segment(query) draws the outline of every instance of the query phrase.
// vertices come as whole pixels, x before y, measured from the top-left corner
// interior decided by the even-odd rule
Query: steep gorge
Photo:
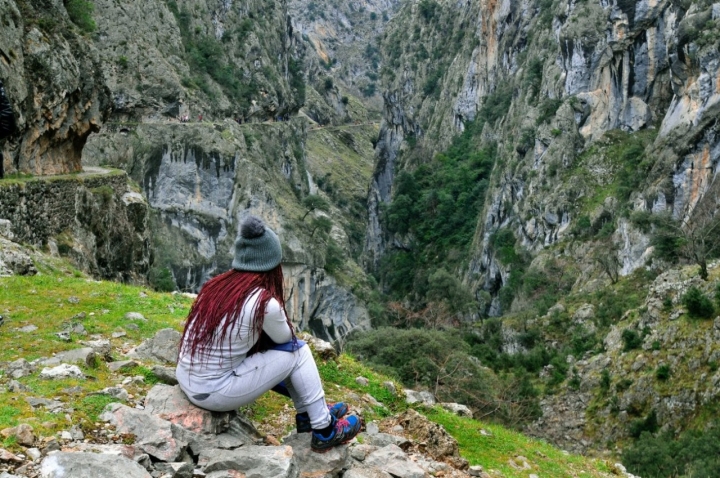
[[[652,257],[652,228],[636,220],[650,215],[687,220],[700,210],[716,210],[720,146],[718,131],[720,6],[703,1],[453,1],[447,0],[342,2],[174,0],[92,1],[95,29],[84,31],[73,23],[63,5],[42,0],[0,0],[0,71],[19,117],[21,132],[4,145],[6,171],[37,176],[79,172],[83,166],[125,170],[130,181],[113,191],[118,208],[125,194],[145,198],[143,224],[134,230],[123,221],[135,270],[119,277],[128,280],[147,274],[160,285],[192,291],[229,264],[238,222],[248,213],[260,214],[282,235],[292,314],[299,325],[328,340],[342,340],[352,330],[370,327],[366,304],[378,290],[370,273],[382,278],[389,259],[412,251],[424,238],[406,224],[430,218],[438,225],[452,213],[437,206],[463,204],[462,235],[440,245],[431,233],[421,265],[410,255],[412,275],[401,278],[413,292],[404,304],[422,305],[435,280],[469,292],[470,304],[451,317],[482,326],[480,319],[502,316],[503,352],[528,353],[518,336],[540,329],[543,343],[559,354],[572,335],[611,345],[574,354],[569,378],[579,377],[581,394],[569,387],[542,402],[546,421],[536,422],[532,431],[584,452],[628,435],[612,416],[631,410],[638,418],[659,407],[661,424],[680,430],[684,424],[669,419],[676,389],[651,405],[649,386],[641,380],[618,396],[623,408],[604,415],[607,425],[584,416],[602,368],[612,369],[616,378],[634,366],[636,355],[623,357],[618,338],[624,328],[657,330],[644,336],[646,351],[658,340],[672,350],[684,336],[660,340],[674,311],[653,312],[660,295],[627,302],[612,323],[597,326],[599,311],[588,295],[612,289],[617,281],[637,282],[641,295],[664,280],[646,277],[666,267]],[[419,185],[442,180],[456,160],[461,166],[452,179],[477,188],[428,197]],[[80,259],[95,243],[82,225],[65,231],[61,249]],[[693,417],[715,392],[704,390],[689,399],[683,418]],[[414,188],[416,204],[402,217],[398,195]],[[679,306],[688,284],[673,276],[672,306]],[[577,414],[575,422],[547,424],[568,408]],[[329,204],[316,210],[305,201],[317,195]],[[713,342],[702,360],[715,361]],[[603,269],[602,256],[611,258],[609,271]]]
[[[720,167],[717,131],[719,87],[717,22],[720,8],[707,2],[452,2],[426,0],[404,4],[381,40],[385,107],[369,200],[369,225],[366,240],[366,264],[392,283],[394,271],[403,267],[412,292],[403,299],[407,302],[432,303],[433,278],[448,268],[473,293],[475,306],[462,316],[466,319],[503,316],[501,324],[490,319],[476,329],[478,343],[496,332],[501,345],[494,353],[529,361],[540,355],[558,358],[540,370],[536,383],[550,392],[542,401],[544,418],[533,425],[532,431],[578,452],[619,445],[630,436],[628,421],[656,418],[662,430],[680,431],[712,406],[715,387],[701,380],[690,386],[679,379],[668,385],[653,376],[653,367],[668,367],[684,376],[711,362],[716,347],[711,331],[703,326],[700,339],[689,339],[684,330],[670,324],[685,312],[681,298],[691,284],[711,293],[715,282],[699,283],[656,275],[669,267],[653,253],[657,222],[674,220],[685,227],[717,213],[717,173]],[[443,207],[444,193],[460,204],[461,195],[451,189],[426,189],[427,167],[441,172],[456,151],[484,152],[494,162],[490,176],[479,175],[476,184],[487,181],[483,205],[464,221],[474,220],[474,238],[454,250],[441,245],[449,236],[433,237],[427,228],[451,217]],[[639,333],[644,352],[627,352],[619,336]],[[703,354],[695,340],[706,340]],[[657,300],[668,303],[659,313]]]

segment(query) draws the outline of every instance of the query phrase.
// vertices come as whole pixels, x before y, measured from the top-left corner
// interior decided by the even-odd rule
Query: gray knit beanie
[[[260,218],[250,215],[243,220],[240,229],[240,236],[235,243],[235,256],[232,265],[233,269],[256,272],[272,270],[282,261],[282,248],[277,235],[269,228],[263,222]]]

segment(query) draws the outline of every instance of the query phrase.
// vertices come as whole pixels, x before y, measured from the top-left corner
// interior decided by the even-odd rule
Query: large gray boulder
[[[117,433],[136,435],[135,446],[157,460],[169,462],[181,461],[186,456],[189,443],[185,438],[176,433],[171,422],[164,420],[145,411],[132,408],[120,404],[114,403],[109,405],[100,417],[101,420],[108,422],[116,427]]]
[[[234,437],[236,442],[233,446],[220,446],[224,448],[232,448],[246,444],[253,444],[262,438],[253,425],[235,412],[212,412],[198,407],[189,402],[186,396],[178,386],[170,386],[162,384],[158,384],[149,391],[145,400],[145,412],[166,420],[188,431],[205,436],[205,438],[217,441],[226,438]]]
[[[128,357],[133,358],[157,361],[163,363],[175,363],[177,359],[178,349],[181,335],[178,331],[169,328],[158,331],[155,336],[145,341],[134,350],[128,353]]]
[[[425,471],[409,459],[407,455],[397,445],[389,445],[379,449],[368,456],[363,463],[367,466],[377,468],[397,478],[425,478],[426,474]]]
[[[198,465],[202,468],[203,472],[209,475],[213,472],[219,472],[230,470],[243,473],[247,477],[299,478],[299,471],[293,450],[290,446],[271,447],[267,446],[248,446],[235,450],[212,450],[202,453],[199,458]],[[229,476],[237,476],[230,473]]]
[[[48,455],[41,463],[40,478],[127,478],[152,478],[150,474],[139,464],[123,456],[82,452],[72,453],[56,452]]]
[[[341,471],[349,467],[350,461],[350,455],[348,450],[349,446],[337,446],[321,454],[312,451],[310,446],[311,440],[310,434],[294,434],[284,439],[283,443],[291,447],[295,455],[299,468],[302,472],[303,476],[322,477],[333,477],[338,476]]]

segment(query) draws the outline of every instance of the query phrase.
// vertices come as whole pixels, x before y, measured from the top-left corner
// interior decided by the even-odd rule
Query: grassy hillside
[[[92,280],[63,263],[43,258],[36,262],[41,273],[32,277],[0,277],[0,312],[6,320],[0,329],[0,362],[7,363],[23,358],[30,361],[82,346],[81,341],[103,338],[111,340],[114,360],[123,360],[122,353],[165,327],[180,330],[192,300],[184,295],[157,293],[143,288]],[[118,400],[94,393],[123,381],[127,377],[144,376],[144,382],[137,381],[126,385],[132,403],[141,403],[147,391],[157,380],[146,364],[118,373],[111,372],[104,361],[99,361],[92,366],[81,367],[88,379],[43,380],[39,377],[40,367],[33,373],[18,380],[28,390],[8,392],[10,378],[5,371],[0,378],[0,430],[22,423],[29,423],[40,438],[53,436],[69,427],[71,422],[79,425],[91,440],[98,439],[96,417],[106,404]],[[422,410],[432,420],[443,425],[459,441],[462,455],[473,465],[480,464],[487,470],[496,470],[506,477],[526,477],[529,472],[547,476],[606,476],[610,469],[606,463],[568,454],[546,444],[490,424],[459,418],[440,409]],[[357,410],[362,410],[366,420],[383,420],[408,407],[404,400],[386,389],[382,384],[393,379],[374,372],[345,354],[336,360],[318,361],[330,400],[346,400]],[[245,410],[263,433],[281,436],[293,425],[294,414],[287,399],[273,394],[267,394]],[[28,396],[63,401],[63,411],[55,413],[32,409],[26,400]],[[14,436],[3,438],[2,447],[17,452],[23,451]],[[526,457],[531,469],[522,470],[509,462],[519,455]],[[140,312],[148,321],[125,320],[127,312]],[[370,380],[369,386],[360,386],[354,379],[362,375]],[[69,330],[70,341],[63,340],[57,333]]]

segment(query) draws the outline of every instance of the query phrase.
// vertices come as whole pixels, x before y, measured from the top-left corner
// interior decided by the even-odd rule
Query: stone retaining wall
[[[101,278],[137,282],[144,282],[151,261],[148,205],[140,194],[129,191],[127,175],[119,170],[101,174],[57,176],[24,180],[6,180],[0,183],[0,218],[11,221],[15,241],[41,247],[56,243],[59,254],[70,258],[77,267]]]
[[[65,176],[4,183],[0,183],[0,219],[9,219],[12,223],[12,231],[17,241],[39,246],[45,245],[50,237],[57,235],[73,227],[76,220],[78,195],[83,190],[104,194],[111,192],[121,197],[128,190],[126,174],[119,172],[104,175],[82,176]]]

